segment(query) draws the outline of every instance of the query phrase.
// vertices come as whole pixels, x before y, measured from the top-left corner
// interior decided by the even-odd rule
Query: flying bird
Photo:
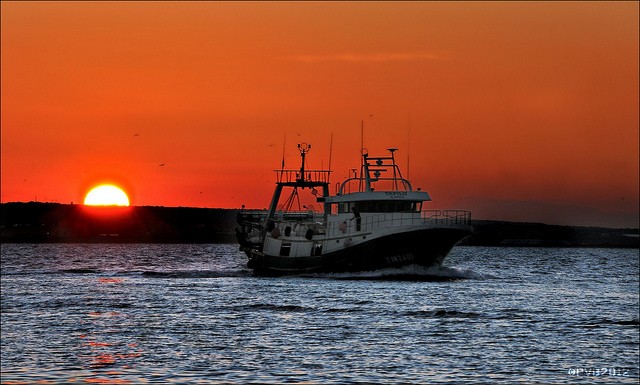
[[[158,166],[162,167],[165,166],[165,163],[162,163]]]

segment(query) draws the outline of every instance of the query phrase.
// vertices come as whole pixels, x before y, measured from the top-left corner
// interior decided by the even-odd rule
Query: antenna
[[[411,112],[409,112],[408,120],[407,137],[407,179],[410,180],[410,152],[411,136],[410,138],[411,125],[412,121],[411,120]]]
[[[332,152],[333,136],[333,132],[331,132],[330,141],[330,152],[329,157],[328,172],[329,170],[327,177],[327,183],[329,183],[330,179],[331,168],[332,156]]]
[[[283,145],[282,162],[281,169],[282,173],[284,171],[285,163],[285,158],[286,140],[286,131],[285,129],[284,136]]]
[[[360,150],[361,154],[364,147],[364,120],[361,120],[361,144]]]

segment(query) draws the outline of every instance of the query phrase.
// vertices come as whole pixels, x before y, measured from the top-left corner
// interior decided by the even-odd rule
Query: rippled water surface
[[[490,383],[637,383],[639,371],[639,255],[637,249],[582,249],[457,247],[447,259],[443,268],[427,270],[412,268],[364,273],[282,278],[258,278],[245,268],[245,256],[233,245],[151,245],[3,244],[1,250],[1,383],[215,383]]]

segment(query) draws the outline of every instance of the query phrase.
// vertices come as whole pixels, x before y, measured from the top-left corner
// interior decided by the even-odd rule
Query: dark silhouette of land
[[[0,204],[0,241],[4,243],[15,242],[52,242],[66,242],[165,243],[220,243],[235,242],[235,227],[238,210],[228,209],[140,206],[123,208],[113,207],[93,207],[81,205],[30,202]],[[543,224],[476,220],[472,222],[474,233],[460,244],[465,245],[492,246],[589,247],[613,247],[640,248],[639,229],[619,229],[549,225]]]
[[[195,208],[142,206],[134,207],[106,207],[65,204],[28,202],[30,203],[7,203],[0,205],[0,241],[5,242],[89,242],[158,243],[218,243],[235,241],[235,232],[236,210]]]

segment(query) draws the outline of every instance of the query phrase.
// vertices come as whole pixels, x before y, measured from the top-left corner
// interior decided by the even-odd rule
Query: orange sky
[[[280,167],[285,133],[287,167],[298,167],[297,142],[312,143],[309,167],[328,166],[330,137],[333,132],[333,182],[339,182],[358,161],[361,119],[365,122],[365,145],[371,154],[380,154],[388,147],[397,147],[403,167],[409,152],[412,183],[432,193],[432,208],[472,209],[475,219],[522,220],[566,224],[638,227],[639,169],[638,2],[520,2],[516,3],[342,2],[257,3],[253,2],[136,2],[2,2],[2,202],[22,201],[81,202],[91,185],[105,179],[125,187],[134,205],[262,208],[268,205],[274,182],[272,169]]]

